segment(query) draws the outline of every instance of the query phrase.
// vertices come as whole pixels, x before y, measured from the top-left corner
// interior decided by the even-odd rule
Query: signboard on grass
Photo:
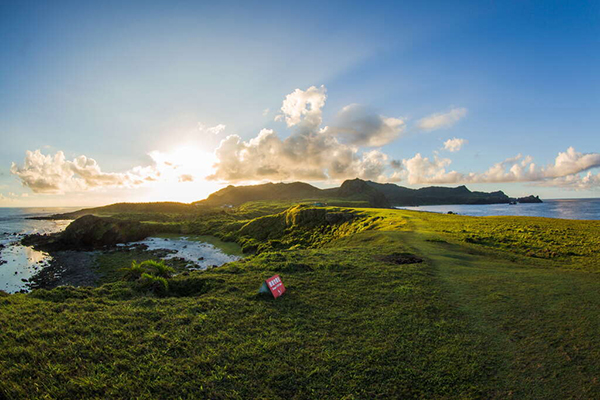
[[[285,293],[286,289],[279,275],[275,275],[263,281],[263,284],[259,290],[259,292],[264,293],[271,293],[275,299]]]

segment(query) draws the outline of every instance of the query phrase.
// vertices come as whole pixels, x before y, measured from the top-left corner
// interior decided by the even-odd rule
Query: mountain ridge
[[[235,206],[249,201],[266,200],[324,199],[331,198],[353,200],[367,200],[372,207],[435,205],[466,204],[496,204],[511,203],[520,200],[524,202],[542,202],[539,197],[532,195],[518,199],[507,196],[503,191],[486,192],[472,191],[463,185],[452,188],[447,187],[435,186],[413,189],[390,183],[378,183],[357,178],[344,181],[340,186],[335,188],[321,189],[304,182],[278,183],[269,183],[256,185],[238,186],[232,185],[213,193],[203,200],[191,203],[195,205],[208,205],[219,206],[230,205]]]
[[[166,213],[184,214],[197,212],[198,207],[232,207],[255,201],[304,201],[311,200],[318,204],[345,206],[387,208],[401,206],[479,204],[542,203],[538,196],[529,196],[518,198],[509,197],[503,191],[487,192],[472,191],[463,185],[452,188],[436,186],[413,189],[390,183],[378,183],[357,178],[345,181],[338,187],[321,189],[304,182],[278,183],[271,182],[263,184],[239,186],[230,185],[209,195],[206,199],[190,203],[164,202],[130,203],[117,203],[105,206],[84,209],[73,212],[43,217],[35,217],[31,219],[74,219],[84,215],[92,214],[151,213],[155,214]]]

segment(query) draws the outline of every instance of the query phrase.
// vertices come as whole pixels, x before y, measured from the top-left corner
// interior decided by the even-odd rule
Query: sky
[[[303,181],[325,188],[356,177],[411,187],[467,185],[471,190],[502,190],[510,196],[539,195],[543,198],[599,197],[600,181],[600,3],[583,1],[363,1],[244,2],[158,1],[0,1],[0,207],[53,206],[93,206],[122,201],[196,201],[227,185]]]

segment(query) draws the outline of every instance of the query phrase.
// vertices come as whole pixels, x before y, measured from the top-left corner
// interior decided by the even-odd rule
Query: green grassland
[[[134,217],[162,232],[205,234],[242,245],[248,256],[243,260],[201,272],[181,273],[169,279],[167,292],[155,292],[137,283],[119,280],[119,272],[129,260],[109,259],[104,265],[108,283],[96,288],[61,288],[0,297],[0,398],[187,398],[338,398],[349,399],[392,398],[600,398],[600,221],[577,221],[511,217],[470,217],[386,209],[298,206],[283,202],[256,202],[229,209],[189,215],[165,214],[159,218],[138,213]],[[277,300],[256,293],[262,281],[273,274],[280,274],[289,292]]]

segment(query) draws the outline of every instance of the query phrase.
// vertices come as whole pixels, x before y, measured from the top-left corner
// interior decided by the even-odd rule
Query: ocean
[[[397,207],[403,209],[444,213],[452,212],[463,215],[476,216],[529,216],[553,218],[566,219],[591,220],[600,220],[600,198],[592,199],[565,199],[545,200],[541,203],[518,204],[514,205],[504,204],[478,205],[444,205],[430,206],[408,207]]]
[[[27,234],[38,233],[51,233],[61,231],[71,222],[69,221],[31,220],[26,218],[42,216],[72,211],[78,208],[0,208],[0,289],[10,293],[21,290],[26,286],[24,281],[30,278],[38,271],[48,265],[50,258],[48,254],[19,244],[22,237]]]

